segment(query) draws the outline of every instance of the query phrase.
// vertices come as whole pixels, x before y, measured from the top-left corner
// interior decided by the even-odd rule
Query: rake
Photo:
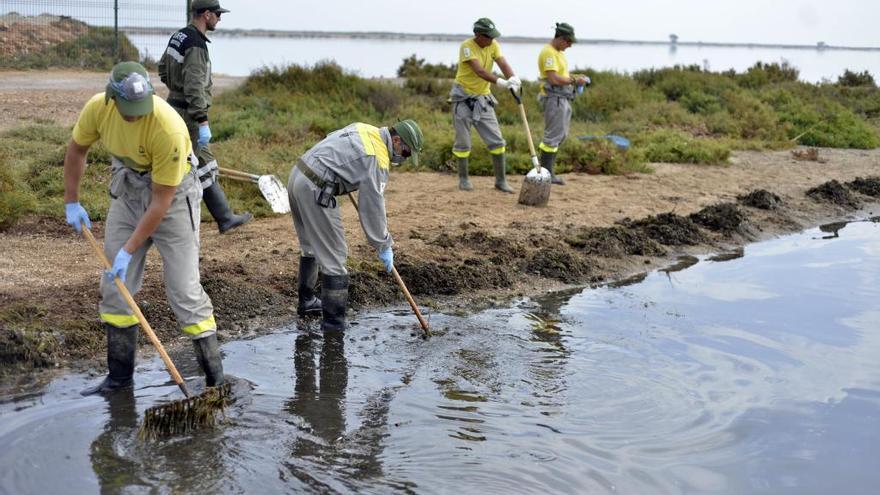
[[[216,422],[216,413],[222,413],[230,400],[232,385],[228,382],[219,386],[210,388],[200,395],[191,396],[183,379],[158,338],[121,279],[116,275],[114,282],[151,342],[159,353],[170,374],[186,398],[150,408],[146,410],[145,417],[138,436],[142,439],[151,439],[178,434],[184,434],[199,428],[213,426]],[[83,233],[106,269],[110,270],[112,266],[89,228],[83,223],[81,225]]]

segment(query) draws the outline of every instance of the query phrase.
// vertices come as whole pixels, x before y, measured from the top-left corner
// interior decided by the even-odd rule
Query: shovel
[[[546,206],[548,202],[551,190],[551,175],[548,170],[540,166],[534,146],[524,106],[522,102],[521,95],[511,88],[511,93],[517,102],[522,120],[525,128],[531,157],[531,161],[534,167],[527,174],[520,189],[520,193],[518,203],[530,206]]]
[[[214,412],[222,412],[226,405],[231,392],[231,386],[228,382],[217,387],[211,387],[201,395],[191,396],[186,384],[169,356],[121,279],[117,275],[114,279],[115,284],[140,324],[143,330],[160,355],[170,374],[186,398],[163,405],[153,407],[146,410],[144,423],[139,434],[140,438],[150,438],[177,433],[185,433],[202,426],[212,426],[215,420]],[[85,223],[81,224],[83,233],[106,269],[110,270],[112,266],[95,238]]]
[[[268,201],[274,213],[290,213],[290,208],[288,196],[286,188],[276,176],[272,175],[258,175],[240,171],[220,167],[219,170],[223,176],[233,179],[257,184],[263,196]]]

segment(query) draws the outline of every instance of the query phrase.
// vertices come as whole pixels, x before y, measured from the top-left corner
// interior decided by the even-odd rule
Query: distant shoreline
[[[227,37],[249,37],[311,39],[340,39],[433,42],[459,42],[473,35],[468,34],[371,32],[341,31],[308,31],[249,29],[225,29],[212,33],[212,36]],[[810,50],[823,51],[827,50],[844,51],[880,51],[880,47],[864,47],[829,45],[821,42],[813,45],[791,44],[684,41],[672,42],[668,41],[627,40],[607,39],[579,39],[578,45],[619,45],[685,47],[742,48],[801,50]],[[130,27],[120,27],[126,34],[143,35],[169,35],[179,28]],[[548,42],[548,38],[544,37],[506,36],[502,38],[505,43],[544,44]]]

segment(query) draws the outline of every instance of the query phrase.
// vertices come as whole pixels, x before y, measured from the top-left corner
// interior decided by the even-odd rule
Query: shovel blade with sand
[[[541,167],[535,150],[527,118],[521,96],[511,88],[511,93],[517,101],[520,113],[525,129],[533,168],[527,174],[520,189],[520,193],[518,203],[529,206],[546,206],[549,200],[551,189],[551,173],[545,168]]]

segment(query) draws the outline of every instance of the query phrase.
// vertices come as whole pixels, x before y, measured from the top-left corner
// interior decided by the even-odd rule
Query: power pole
[[[115,48],[115,56],[117,62],[121,61],[119,38],[118,15],[119,8],[118,4],[118,0],[114,0],[114,26]]]

